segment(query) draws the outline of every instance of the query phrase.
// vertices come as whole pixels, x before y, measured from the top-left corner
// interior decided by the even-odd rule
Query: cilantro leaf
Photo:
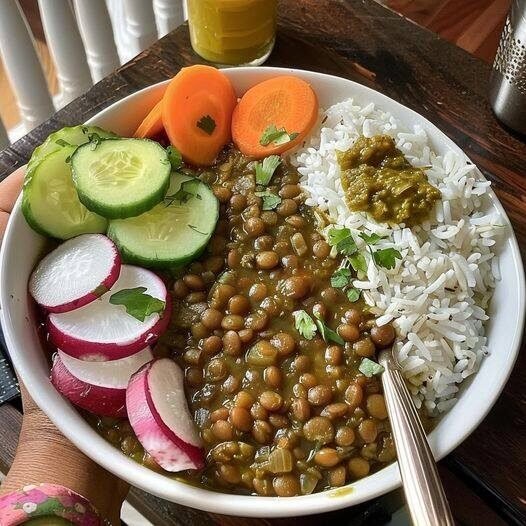
[[[328,343],[328,342],[332,341],[340,345],[344,345],[344,340],[333,330],[328,327],[323,321],[320,317],[315,314],[316,324],[324,341]]]
[[[201,129],[206,133],[211,136],[216,127],[216,123],[214,119],[209,115],[204,115],[196,124],[196,126]]]
[[[328,241],[329,245],[333,246],[337,246],[337,244],[346,238],[352,235],[348,228],[331,228],[328,232]]]
[[[396,259],[402,259],[401,253],[397,250],[393,248],[388,248],[386,249],[382,249],[374,252],[373,257],[376,264],[380,266],[385,268],[390,269],[394,268],[396,264]]]
[[[198,189],[200,182],[198,179],[192,179],[186,181],[182,183],[178,191],[174,194],[165,196],[166,206],[170,206],[176,201],[181,205],[189,201],[193,197],[201,200],[202,198],[200,194],[198,193]]]
[[[283,128],[277,129],[275,125],[273,124],[267,127],[261,136],[259,143],[263,146],[267,146],[271,144],[277,145],[284,144],[291,141],[298,136],[298,133],[294,132],[290,134]]]
[[[349,256],[351,256],[357,252],[358,248],[353,237],[350,234],[349,236],[340,241],[336,246],[337,251],[342,254]]]
[[[348,285],[351,277],[351,271],[346,268],[341,268],[336,270],[331,277],[331,286],[337,288],[343,288]]]
[[[365,233],[361,233],[360,236],[366,243],[370,245],[375,245],[379,241],[384,238],[375,233],[373,233],[369,235]]]
[[[258,162],[255,163],[256,184],[265,186],[268,185],[274,173],[274,172],[281,162],[280,156],[276,155],[272,155],[263,159],[262,163]]]
[[[345,255],[350,256],[355,253],[356,253],[358,249],[354,239],[349,229],[348,228],[336,229],[338,228],[333,228],[328,231],[329,246],[335,246],[338,252]]]
[[[368,358],[363,358],[358,369],[367,377],[371,377],[379,374],[384,371],[384,367],[381,365]]]
[[[147,289],[146,287],[137,287],[130,289],[123,289],[111,295],[109,301],[112,305],[121,305],[125,307],[127,313],[143,323],[146,317],[154,313],[161,313],[165,307],[165,302],[145,293]]]
[[[179,150],[176,148],[172,146],[168,146],[166,149],[167,154],[171,165],[172,170],[178,170],[182,165],[182,156]]]
[[[310,341],[313,338],[316,331],[316,326],[312,318],[307,312],[303,310],[299,310],[292,313],[295,320],[295,328],[297,329],[301,336]]]
[[[362,271],[360,272],[366,273],[367,271],[367,264],[364,255],[360,253],[356,253],[348,257],[348,259],[351,265],[356,272]]]
[[[352,287],[347,290],[346,294],[349,301],[354,303],[355,302],[360,298],[361,292],[360,290],[353,287]]]
[[[282,200],[278,195],[271,193],[268,189],[264,192],[255,192],[255,195],[262,198],[263,202],[262,206],[262,210],[272,210],[276,208],[280,204]]]

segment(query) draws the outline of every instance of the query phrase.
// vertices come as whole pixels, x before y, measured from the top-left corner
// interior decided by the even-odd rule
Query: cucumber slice
[[[178,173],[172,173],[168,193],[164,201],[140,216],[127,219],[110,221],[107,235],[116,243],[125,261],[152,268],[166,268],[186,264],[200,255],[205,248],[215,228],[219,212],[219,202],[209,187],[200,180]]]
[[[163,199],[169,184],[171,166],[166,150],[157,143],[148,139],[105,139],[95,143],[89,143],[78,147],[72,157],[72,166],[73,180],[81,202],[90,210],[110,219],[125,218],[136,216],[149,210]]]
[[[49,135],[45,141],[33,151],[32,155],[28,163],[26,171],[26,180],[30,179],[32,170],[41,160],[49,154],[62,148],[66,143],[75,146],[83,144],[89,141],[89,138],[96,134],[101,138],[116,137],[114,133],[95,126],[78,125],[80,126],[65,127]]]
[[[31,179],[24,183],[22,203],[22,210],[28,223],[33,229],[41,234],[64,240],[85,233],[101,233],[105,232],[107,225],[106,219],[89,211],[80,201],[72,181],[70,165],[65,161],[75,150],[76,146],[63,146],[60,150],[50,153],[34,167]]]

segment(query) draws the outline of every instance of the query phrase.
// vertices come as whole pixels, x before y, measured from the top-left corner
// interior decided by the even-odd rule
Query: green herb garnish
[[[371,377],[380,374],[384,371],[384,367],[376,362],[367,358],[363,358],[358,369],[363,374],[367,377]]]
[[[367,264],[364,255],[361,253],[356,253],[348,257],[348,260],[352,267],[356,272],[361,272],[366,273],[367,271]]]
[[[177,201],[181,205],[189,201],[193,197],[201,200],[202,198],[198,192],[198,188],[201,182],[197,179],[192,179],[186,181],[182,183],[178,191],[174,194],[165,196],[164,201],[165,199],[166,206],[170,206]]]
[[[402,259],[401,253],[397,250],[393,248],[387,248],[378,250],[373,253],[373,258],[376,264],[380,266],[385,268],[390,269],[394,268],[396,264],[396,259]]]
[[[320,317],[315,314],[316,324],[324,341],[328,343],[331,341],[340,345],[344,345],[344,340],[333,330],[328,327]]]
[[[121,305],[125,307],[127,313],[143,323],[146,317],[154,313],[161,313],[165,307],[165,302],[146,293],[147,287],[137,287],[130,289],[123,289],[111,295],[109,301],[112,305]]]
[[[332,246],[335,246],[338,252],[344,255],[349,256],[357,252],[358,248],[352,235],[348,228],[339,229],[333,228],[328,231],[329,244]]]
[[[171,165],[172,170],[178,170],[182,165],[182,156],[178,149],[172,146],[168,146],[166,149],[167,155]]]
[[[352,287],[347,290],[346,294],[349,301],[354,303],[355,302],[360,298],[361,292],[360,290],[353,287]]]
[[[346,238],[352,235],[348,228],[331,228],[328,232],[328,241],[329,245],[333,246],[337,246],[337,244]]]
[[[216,127],[216,123],[214,119],[209,115],[205,115],[207,116],[200,117],[202,118],[196,123],[197,127],[201,129],[206,133],[211,136]]]
[[[307,312],[303,310],[299,310],[292,313],[295,320],[295,328],[297,329],[301,336],[310,341],[313,338],[316,331],[316,325],[311,317]]]
[[[282,200],[278,195],[272,193],[268,190],[262,192],[255,192],[255,195],[262,198],[263,202],[262,206],[262,210],[272,210],[276,208],[280,204]]]
[[[277,129],[275,125],[272,124],[267,127],[263,133],[260,139],[260,144],[263,146],[267,146],[271,144],[277,145],[284,144],[291,141],[299,135],[296,131],[289,134],[284,128]]]
[[[334,272],[332,276],[330,281],[332,287],[338,288],[342,288],[346,287],[349,283],[352,275],[351,271],[347,268],[340,268]]]
[[[361,233],[360,236],[368,245],[374,245],[384,237],[382,237],[375,233],[373,233],[369,235],[365,233]]]
[[[255,162],[255,171],[256,175],[255,179],[257,185],[261,185],[265,186],[268,185],[276,169],[281,162],[280,156],[276,155],[272,155],[267,157],[261,162]]]

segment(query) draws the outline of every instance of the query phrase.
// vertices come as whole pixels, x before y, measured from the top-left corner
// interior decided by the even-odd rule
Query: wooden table
[[[415,110],[437,125],[456,142],[490,179],[512,222],[524,255],[526,248],[526,168],[526,144],[518,137],[501,127],[492,114],[487,101],[489,66],[370,0],[281,0],[277,44],[267,65],[308,69],[345,77],[374,88]],[[522,352],[512,375],[498,401],[485,420],[469,438],[441,463],[441,471],[456,518],[463,524],[526,524],[526,353]],[[182,66],[203,61],[191,51],[187,26],[182,26],[112,74],[0,155],[0,179],[27,161],[31,152],[50,132],[63,126],[80,123],[125,96],[151,84],[172,77]],[[352,515],[361,523],[364,509],[368,510],[369,524],[382,524],[381,516],[371,517],[371,504],[327,515],[298,520],[248,520],[214,516],[167,503],[134,490],[130,500],[157,525],[258,524],[348,524]],[[14,407],[7,405],[0,408],[0,470],[11,460],[21,416]]]

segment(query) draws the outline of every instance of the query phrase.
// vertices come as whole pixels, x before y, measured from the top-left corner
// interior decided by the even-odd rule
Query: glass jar
[[[223,65],[260,65],[267,59],[271,52],[275,41],[277,10],[277,0],[187,0],[191,44],[195,52],[208,61]]]

